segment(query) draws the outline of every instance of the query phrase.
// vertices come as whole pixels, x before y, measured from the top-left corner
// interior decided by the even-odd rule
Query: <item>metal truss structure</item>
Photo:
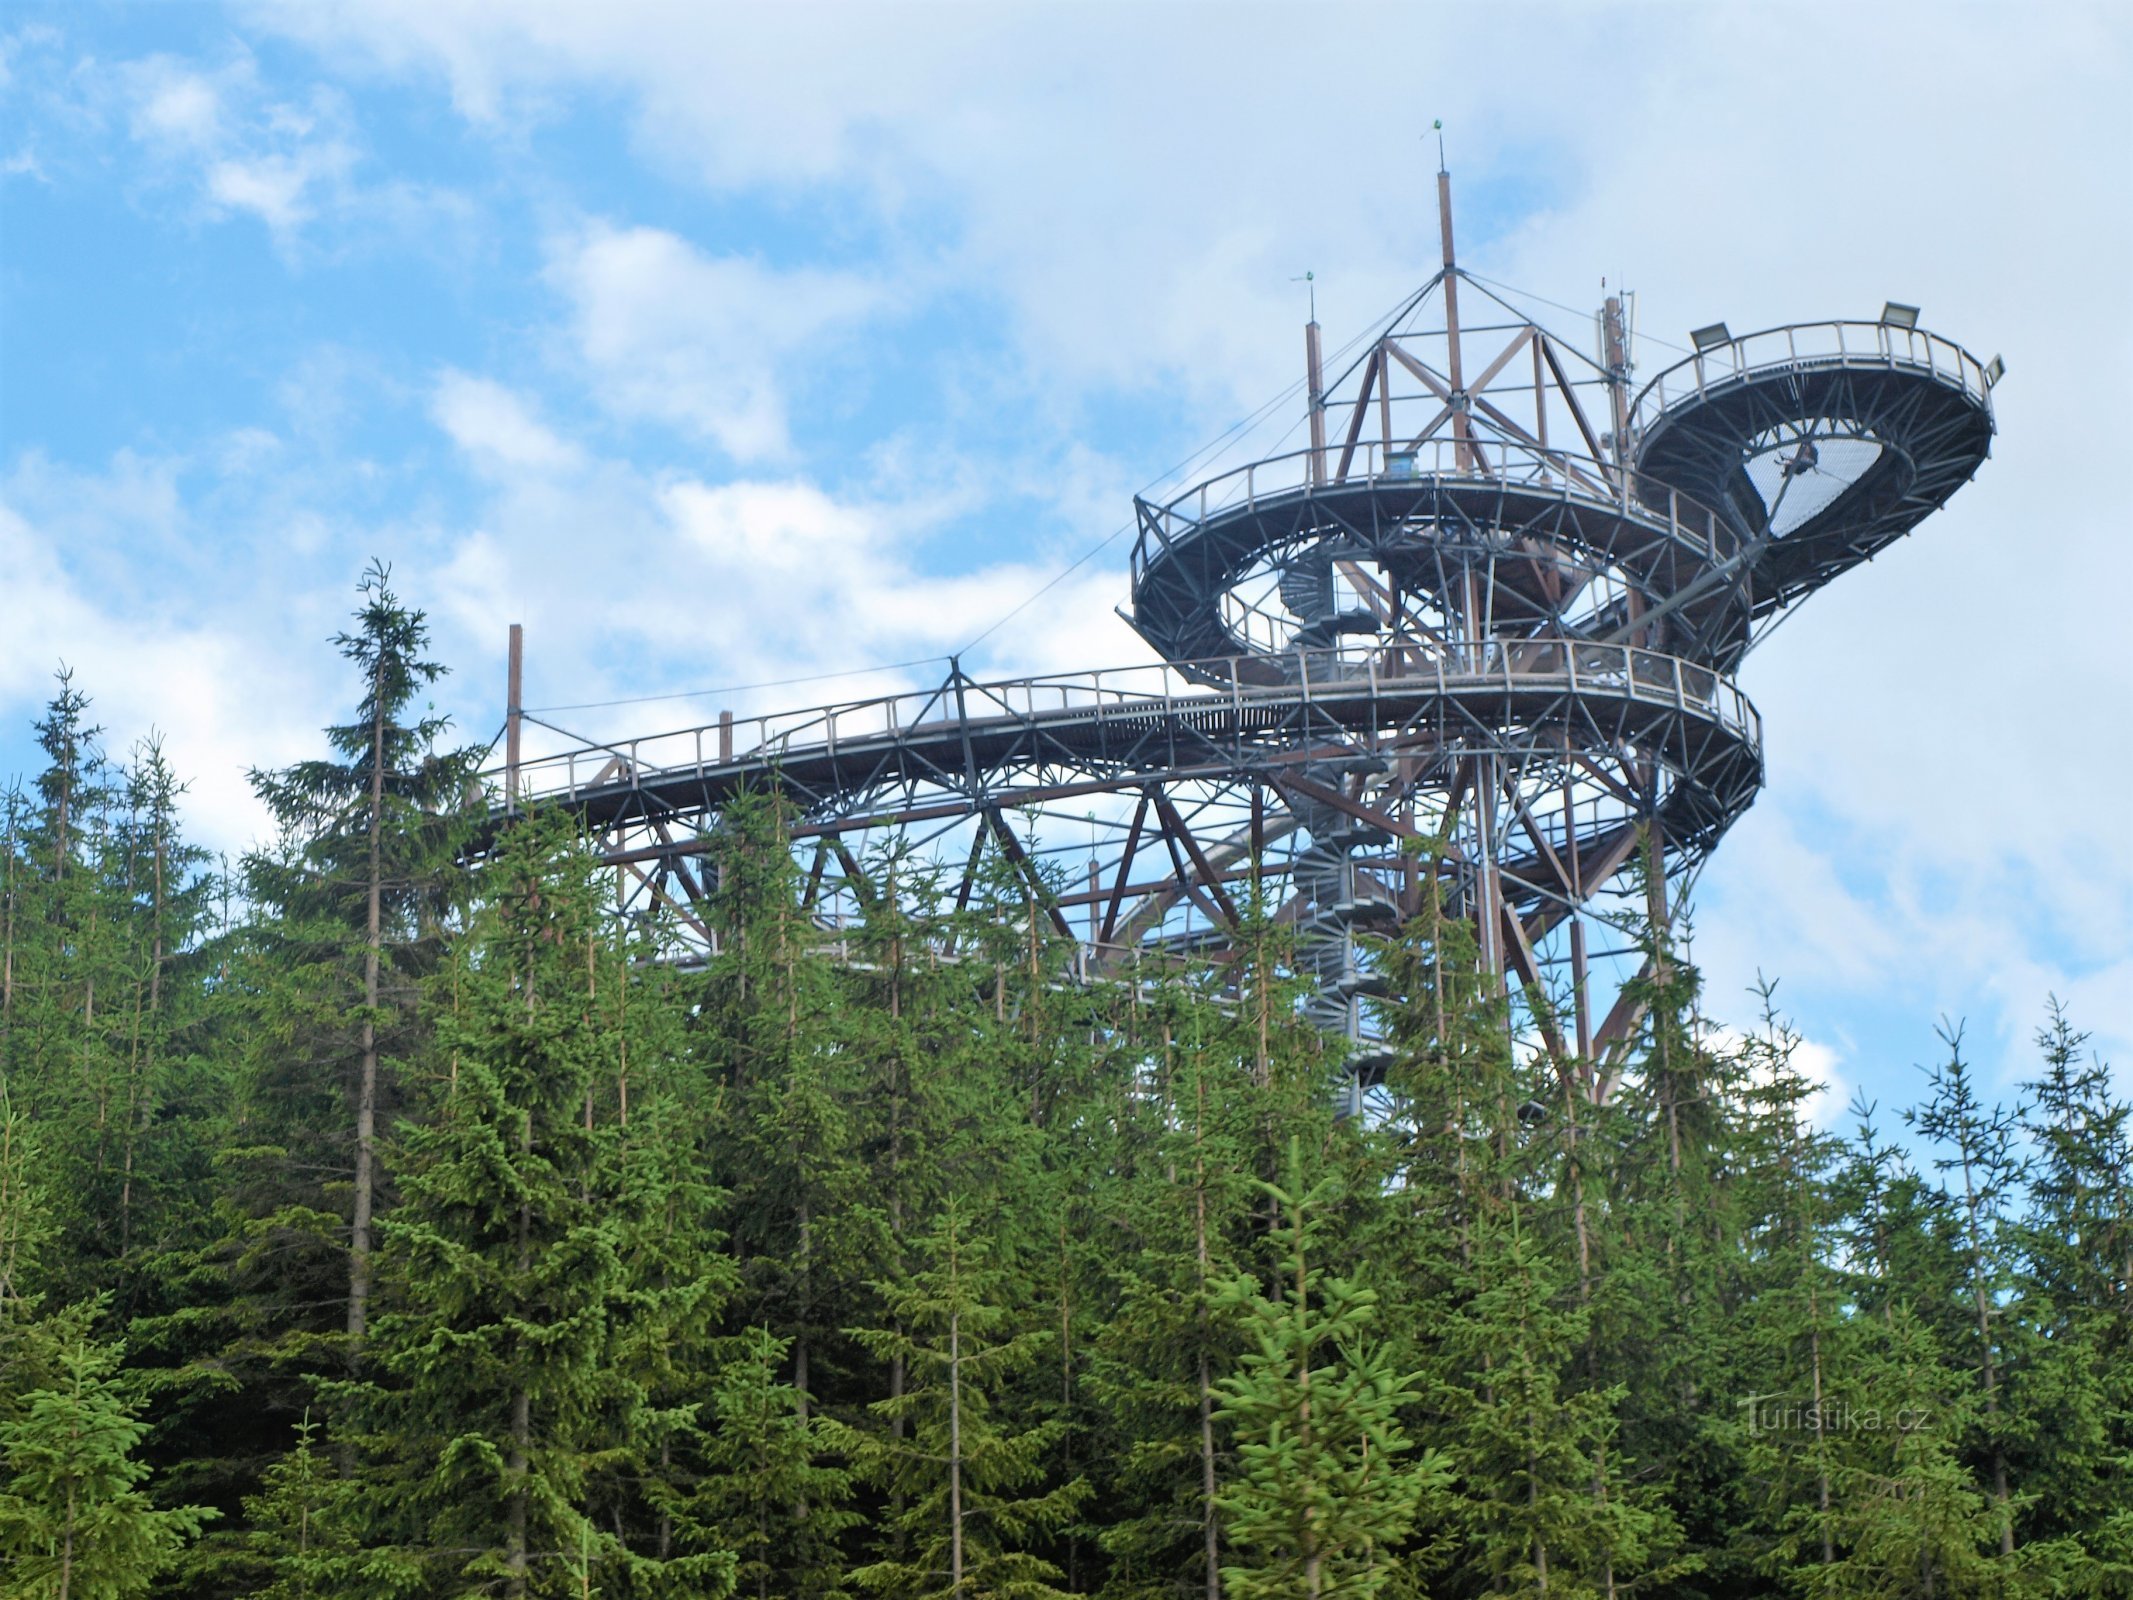
[[[881,894],[864,865],[883,841],[938,863],[964,901],[993,851],[1098,979],[1186,952],[1221,961],[1249,893],[1294,927],[1314,1021],[1353,1040],[1359,1086],[1383,1063],[1369,1041],[1375,978],[1359,934],[1392,930],[1431,896],[1477,929],[1480,961],[1511,989],[1522,1035],[1596,1098],[1610,1091],[1640,1019],[1636,973],[1698,868],[1762,783],[1760,722],[1731,677],[1748,649],[1793,603],[1910,530],[1974,473],[1988,453],[1999,367],[1918,328],[1916,309],[1891,303],[1878,321],[1799,324],[1737,338],[1721,325],[1696,332],[1696,353],[1632,392],[1623,301],[1606,301],[1595,355],[1564,342],[1456,265],[1448,176],[1437,174],[1444,264],[1328,382],[1315,317],[1306,329],[1308,447],[1236,467],[1162,503],[1138,501],[1128,617],[1161,664],[981,684],[956,667],[938,687],[608,743],[584,741],[522,761],[515,664],[502,805],[568,804],[599,832],[631,906],[658,902],[705,941],[706,841],[735,794],[776,785],[794,805],[809,909],[832,938]],[[1486,309],[1463,323],[1461,294]]]

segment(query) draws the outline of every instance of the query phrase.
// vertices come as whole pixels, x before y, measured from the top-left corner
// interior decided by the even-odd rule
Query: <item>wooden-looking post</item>
[[[518,805],[521,752],[522,712],[523,626],[514,622],[510,625],[507,664],[506,787],[507,811],[515,814]]]

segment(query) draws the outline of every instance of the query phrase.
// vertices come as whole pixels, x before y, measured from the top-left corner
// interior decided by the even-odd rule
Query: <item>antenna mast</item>
[[[1323,484],[1325,476],[1325,403],[1320,328],[1315,316],[1315,274],[1308,270],[1302,277],[1310,288],[1310,319],[1306,325],[1305,336],[1311,453],[1308,464],[1307,479],[1313,485]]]
[[[1437,176],[1438,199],[1443,268],[1443,283],[1453,430],[1457,463],[1462,469],[1472,466],[1468,400],[1464,383],[1458,308],[1458,271],[1456,267],[1449,174],[1443,156],[1442,119],[1435,122],[1440,150],[1440,166]]]

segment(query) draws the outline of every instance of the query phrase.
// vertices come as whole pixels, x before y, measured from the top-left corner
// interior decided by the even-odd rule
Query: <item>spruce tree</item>
[[[859,1588],[897,1600],[1046,1600],[1061,1594],[1059,1569],[1029,1548],[1070,1521],[1088,1492],[1081,1479],[1041,1488],[1045,1459],[1065,1425],[1054,1420],[1018,1427],[1009,1406],[1015,1384],[1054,1337],[1050,1329],[1019,1317],[1012,1290],[1015,1276],[959,1199],[950,1199],[931,1229],[913,1242],[913,1262],[905,1283],[881,1285],[890,1326],[853,1329],[855,1337],[879,1358],[901,1357],[911,1382],[903,1395],[875,1402],[871,1409],[885,1421],[904,1420],[903,1435],[873,1434],[860,1456],[871,1480],[900,1499],[903,1508],[884,1532],[882,1555],[851,1573]]]
[[[245,1528],[241,1537],[242,1554],[228,1561],[223,1571],[242,1574],[243,1592],[255,1600],[333,1600],[340,1592],[339,1575],[357,1546],[350,1526],[356,1488],[336,1475],[333,1464],[320,1448],[320,1428],[307,1414],[297,1423],[293,1448],[264,1472],[259,1490],[244,1500]]]
[[[2108,1069],[2055,1000],[2035,1041],[2042,1060],[2021,1116],[2032,1153],[2025,1189],[2026,1205],[2011,1230],[2017,1291],[2014,1309],[2023,1321],[2029,1360],[2017,1377],[2017,1426],[2008,1431],[2016,1478],[2028,1489],[2025,1547],[2050,1546],[2043,1559],[2091,1570],[2088,1585],[2101,1587],[2101,1566],[2116,1561],[2120,1583],[2132,1582],[2133,1532],[2133,1107],[2114,1093]]]
[[[589,1092],[587,1111],[613,1169],[609,1216],[619,1233],[623,1286],[612,1361],[631,1387],[636,1420],[611,1441],[610,1464],[599,1476],[593,1519],[621,1530],[628,1543],[661,1559],[701,1546],[701,1530],[679,1525],[697,1485],[717,1473],[705,1450],[712,1418],[711,1387],[731,1344],[720,1335],[739,1278],[721,1222],[727,1193],[714,1181],[727,1104],[686,1026],[697,982],[655,959],[669,930],[655,922],[633,928],[632,938],[599,964],[590,1003],[605,1018],[612,1044],[605,1071]]]
[[[1416,1398],[1412,1379],[1393,1368],[1385,1346],[1366,1337],[1378,1298],[1371,1290],[1323,1272],[1315,1262],[1338,1183],[1324,1179],[1308,1186],[1298,1141],[1291,1139],[1285,1184],[1263,1186],[1282,1216],[1280,1279],[1271,1297],[1250,1277],[1235,1279],[1224,1298],[1241,1313],[1255,1345],[1221,1386],[1219,1416],[1236,1432],[1237,1474],[1220,1499],[1228,1542],[1244,1558],[1223,1567],[1224,1585],[1234,1600],[1277,1600],[1375,1596],[1394,1575],[1398,1549],[1412,1531],[1425,1496],[1448,1479],[1444,1463],[1434,1452],[1403,1461],[1412,1448],[1396,1413]]]
[[[787,1342],[761,1328],[742,1333],[713,1378],[711,1405],[702,1430],[704,1473],[682,1508],[681,1519],[701,1541],[736,1554],[736,1594],[756,1600],[787,1600],[803,1594],[837,1594],[843,1589],[836,1552],[839,1537],[866,1520],[852,1508],[853,1474],[840,1458],[850,1455],[856,1442],[841,1424],[802,1407],[796,1387],[779,1379],[787,1358]]]
[[[351,1352],[360,1346],[369,1320],[375,1223],[380,1187],[379,1132],[399,1104],[387,1063],[412,1051],[417,1033],[413,986],[433,963],[454,895],[449,864],[479,750],[440,748],[450,720],[414,704],[448,669],[429,658],[425,614],[404,606],[391,587],[389,567],[374,562],[361,579],[355,626],[333,640],[361,682],[356,716],[325,731],[333,755],[250,776],[281,832],[276,848],[247,858],[247,890],[267,917],[257,977],[259,1006],[252,1112],[282,1152],[267,1188],[280,1190],[263,1226],[299,1236],[344,1228],[342,1329]],[[339,1127],[324,1124],[332,1094],[345,1097]],[[346,1190],[313,1174],[345,1173]],[[346,1205],[346,1221],[327,1224]],[[275,1158],[263,1140],[257,1156]]]
[[[1773,987],[1763,988],[1763,1027],[1742,1046],[1748,1061],[1743,1126],[1733,1153],[1746,1169],[1748,1223],[1740,1263],[1747,1291],[1739,1335],[1759,1393],[1735,1398],[1750,1414],[1744,1459],[1764,1495],[1761,1519],[1771,1543],[1759,1555],[1767,1571],[1781,1577],[1806,1564],[1836,1560],[1834,1396],[1849,1344],[1840,1276],[1829,1261],[1832,1218],[1830,1174],[1836,1151],[1806,1122],[1805,1107],[1815,1090],[1795,1065],[1801,1039],[1776,1014]],[[1752,1413],[1773,1403],[1798,1426],[1758,1430]]]
[[[1828,1520],[1836,1559],[1797,1566],[1790,1575],[1800,1592],[1826,1600],[1933,1597],[1937,1600],[1992,1600],[2023,1593],[2014,1561],[1998,1553],[2003,1512],[1961,1459],[1960,1442],[1974,1424],[1980,1396],[1950,1371],[1930,1328],[1899,1303],[1861,1326],[1832,1398],[1843,1424],[1830,1441],[1835,1510]],[[1781,1412],[1776,1426],[1797,1425]]]
[[[563,818],[536,818],[512,828],[485,869],[486,902],[453,962],[423,1123],[405,1131],[404,1202],[385,1223],[394,1303],[373,1328],[374,1379],[326,1391],[353,1423],[336,1431],[360,1464],[361,1551],[334,1568],[346,1594],[483,1588],[512,1599],[576,1593],[588,1569],[606,1593],[725,1592],[732,1561],[723,1551],[644,1552],[585,1514],[598,1478],[642,1424],[644,1392],[615,1357],[618,1316],[627,1304],[626,1221],[616,1216],[607,1143],[588,1115],[590,1092],[612,1069],[614,1018],[597,1004],[597,976],[615,963],[604,932],[600,871]]]
[[[734,1249],[742,1274],[739,1309],[743,1323],[769,1327],[790,1340],[793,1386],[805,1411],[848,1359],[836,1309],[864,1277],[875,1234],[864,1204],[867,1173],[858,1125],[860,1064],[843,1047],[837,980],[804,913],[779,800],[749,797],[729,809],[717,844],[714,910],[721,945],[704,978],[702,1026],[713,1069],[723,1076],[733,1105],[720,1162],[730,1179],[726,1203]]]
[[[1249,1122],[1239,1122],[1249,1103],[1251,1062],[1236,1055],[1202,975],[1133,1000],[1126,1021],[1128,1047],[1116,1070],[1133,1081],[1115,1115],[1116,1136],[1100,1199],[1103,1318],[1093,1332],[1089,1382],[1102,1416],[1104,1449],[1091,1461],[1098,1488],[1092,1508],[1112,1570],[1106,1593],[1154,1598],[1192,1590],[1220,1600],[1223,1551],[1219,1494],[1232,1460],[1228,1430],[1217,1421],[1218,1380],[1229,1373],[1242,1346],[1236,1316],[1220,1302],[1239,1271],[1258,1196],[1250,1174],[1256,1145]]]
[[[158,1509],[141,1486],[149,1470],[134,1457],[146,1428],[115,1375],[121,1352],[90,1337],[86,1329],[96,1308],[92,1302],[63,1313],[51,1333],[57,1345],[55,1383],[24,1395],[15,1415],[0,1423],[0,1560],[8,1566],[8,1593],[29,1600],[115,1600],[146,1593],[154,1579],[173,1564],[180,1548],[215,1513],[201,1505]]]
[[[2015,1550],[2015,1513],[2007,1461],[2011,1419],[2003,1395],[2010,1365],[2009,1325],[2001,1303],[2011,1287],[2004,1235],[2004,1210],[2021,1178],[2021,1156],[2014,1143],[2015,1117],[2004,1109],[1986,1107],[1976,1093],[1970,1064],[1963,1055],[1961,1027],[1942,1025],[1946,1056],[1927,1072],[1931,1093],[1925,1106],[1906,1110],[1905,1121],[1941,1147],[1933,1164],[1959,1181],[1948,1197],[1960,1225],[1965,1297],[1972,1312],[1967,1342],[1979,1389],[1976,1448],[1986,1471],[2000,1519],[2000,1545],[2003,1555]]]
[[[1578,1374],[1587,1314],[1575,1307],[1563,1269],[1527,1230],[1520,1205],[1488,1214],[1475,1231],[1474,1293],[1447,1330],[1445,1374],[1438,1379],[1437,1403],[1452,1423],[1446,1448],[1458,1477],[1458,1518],[1467,1542],[1462,1558],[1492,1594],[1547,1594],[1565,1600],[1604,1595],[1639,1580],[1664,1583],[1689,1564],[1671,1559],[1669,1519],[1647,1497],[1630,1493],[1620,1450],[1607,1449],[1616,1434],[1622,1387],[1585,1385]]]
[[[113,1286],[118,1152],[124,1136],[127,906],[112,836],[117,790],[100,742],[102,730],[88,721],[89,699],[62,667],[56,693],[35,728],[45,763],[21,834],[7,1003],[6,1066],[18,1105],[49,1129],[44,1152],[55,1178],[49,1202],[64,1245],[52,1257],[53,1286],[70,1298],[91,1296]]]
[[[997,1178],[991,1140],[970,1132],[990,1129],[1019,1102],[992,1051],[1006,1014],[1004,980],[996,988],[994,963],[971,950],[992,918],[985,899],[948,904],[934,879],[903,857],[876,859],[871,879],[881,887],[856,935],[844,934],[857,959],[837,980],[836,1047],[848,1058],[859,1103],[870,1109],[856,1130],[866,1172],[858,1212],[843,1238],[873,1259],[861,1282],[847,1284],[848,1320],[905,1332],[883,1297],[908,1287],[922,1237],[950,1195],[966,1184],[990,1193]],[[892,1345],[855,1366],[848,1421],[886,1434],[890,1448],[900,1448],[910,1437],[911,1421],[898,1404],[914,1380],[906,1354]],[[879,1520],[893,1525],[908,1506],[903,1494],[892,1486]],[[875,1399],[890,1402],[883,1414],[866,1410]],[[889,1554],[909,1543],[892,1534]]]
[[[157,736],[136,744],[123,774],[124,812],[116,833],[113,865],[127,908],[122,1006],[126,1080],[116,1152],[116,1252],[128,1274],[126,1311],[136,1316],[146,1309],[157,1255],[199,1242],[211,1193],[207,1154],[221,1135],[226,1085],[194,1058],[193,1048],[210,1021],[197,948],[207,925],[213,882],[204,871],[209,852],[185,839],[179,808],[184,789]]]

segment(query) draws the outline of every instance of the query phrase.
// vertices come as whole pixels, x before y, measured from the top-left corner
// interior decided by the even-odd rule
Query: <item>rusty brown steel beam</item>
[[[512,622],[509,626],[507,656],[507,690],[505,794],[507,811],[515,814],[517,810],[522,746],[522,728],[523,632],[521,624]]]
[[[1640,966],[1637,973],[1617,997],[1594,1037],[1594,1048],[1604,1056],[1616,1047],[1626,1048],[1629,1039],[1648,1013],[1650,1000],[1639,992],[1654,976],[1653,960],[1648,956]]]
[[[1377,621],[1382,624],[1390,620],[1392,599],[1389,589],[1368,575],[1357,562],[1339,559],[1334,565],[1362,594]]]
[[[954,900],[954,908],[958,913],[966,908],[975,885],[977,871],[981,858],[987,830],[981,826],[973,830],[972,844]]]
[[[1575,889],[1568,870],[1538,824],[1526,802],[1518,791],[1515,781],[1506,775],[1504,789],[1512,803],[1515,814],[1523,830],[1533,842],[1554,873],[1558,883],[1566,893],[1574,896]]]
[[[1381,450],[1384,458],[1389,458],[1393,444],[1391,422],[1391,386],[1389,370],[1384,370],[1378,389],[1378,404],[1381,434]],[[1389,470],[1389,459],[1380,459],[1381,470]]]
[[[1057,903],[1019,841],[1007,826],[997,807],[989,807],[982,813],[999,842],[1004,853],[1027,884],[1033,898],[1044,906],[1052,923],[1065,940],[1074,941],[1075,937]]]
[[[1521,350],[1525,349],[1537,331],[1530,327],[1515,335],[1511,342],[1483,371],[1468,388],[1469,395],[1479,396]]]
[[[669,864],[668,869],[678,877],[684,890],[695,903],[701,904],[708,898],[699,885],[687,865],[687,854],[678,850],[667,858]],[[665,819],[654,819],[654,828],[663,843],[673,849],[674,843]]]
[[[716,939],[711,929],[695,914],[664,891],[654,877],[648,875],[636,863],[621,863],[622,867],[638,880],[657,902],[665,907],[703,938],[707,946],[715,947]]]
[[[938,803],[800,825],[787,829],[788,839],[823,838],[977,814],[985,804],[964,798]],[[1149,781],[1145,773],[1131,776],[1035,787],[996,796],[990,804],[999,808],[1029,806],[1146,786]],[[1261,771],[1337,758],[1356,753],[1353,745],[1321,743],[1290,750],[1253,755],[1248,770]],[[1246,767],[1225,766],[1181,769],[1164,775],[1162,781],[1249,781]],[[604,866],[659,859],[672,852],[662,845],[603,851],[599,858]],[[624,817],[609,825],[613,828],[628,826],[644,819]],[[675,847],[699,851],[701,845],[691,844]]]
[[[1318,801],[1398,837],[1417,837],[1416,829],[1385,812],[1374,808],[1331,787],[1294,773],[1268,779],[1279,790],[1290,791]]]
[[[1119,866],[1117,881],[1104,914],[1098,943],[1108,943],[1116,930],[1116,921],[1123,897],[1127,891],[1127,880],[1136,852],[1149,807],[1148,797],[1143,793],[1134,813]]]
[[[1572,1083],[1573,1076],[1559,1027],[1554,1016],[1552,1002],[1546,991],[1541,965],[1521,923],[1509,905],[1502,906],[1507,965],[1512,968],[1527,993],[1529,1011],[1541,1033],[1552,1062],[1566,1085]]]
[[[1179,880],[1174,876],[1148,879],[1124,886],[1124,900],[1131,901],[1178,887]],[[1100,885],[1093,890],[1075,892],[1058,896],[1056,902],[1061,908],[1072,908],[1090,904],[1108,905],[1113,889]],[[1223,884],[1248,882],[1253,874],[1249,867],[1215,868],[1216,875]],[[1291,869],[1285,862],[1267,866],[1265,876],[1285,876]],[[1095,943],[1110,943],[1109,937],[1099,936]]]
[[[972,844],[954,901],[954,912],[959,915],[967,906],[970,895],[975,885],[977,871],[988,830],[981,824],[973,829]],[[947,954],[953,956],[958,942],[957,934],[952,930],[943,946]]]
[[[1485,414],[1521,442],[1541,448],[1538,440],[1513,418],[1482,396],[1473,396],[1473,403]],[[1557,464],[1568,479],[1580,483],[1599,495],[1608,496],[1614,493],[1604,483],[1579,469],[1569,457],[1557,458]]]
[[[1568,378],[1555,354],[1552,341],[1544,337],[1541,344],[1548,366],[1580,432],[1590,451],[1590,458],[1596,462],[1605,461],[1605,455]]]
[[[1395,340],[1386,340],[1386,346],[1392,355],[1415,377],[1429,388],[1450,409],[1457,410],[1453,405],[1455,390]]]
[[[1152,788],[1151,794],[1166,837],[1182,844],[1202,881],[1219,908],[1222,920],[1234,928],[1242,921],[1235,907],[1221,886],[1219,875],[1211,867],[1195,836],[1179,814],[1170,798],[1159,788]]]
[[[1435,435],[1445,422],[1456,415],[1454,407],[1445,404],[1408,442],[1406,447],[1410,450],[1416,450],[1423,443]]]
[[[1367,410],[1372,384],[1376,378],[1383,358],[1381,346],[1366,360],[1360,387],[1335,473],[1336,482],[1346,482]]]
[[[1548,409],[1545,395],[1543,358],[1540,345],[1542,337],[1536,329],[1535,337],[1531,340],[1536,428],[1538,441],[1544,453],[1547,449],[1547,419]]]
[[[1312,320],[1306,326],[1307,394],[1311,451],[1307,481],[1314,486],[1324,483],[1326,463],[1325,406],[1319,323],[1315,320],[1315,301]]]
[[[1640,809],[1644,804],[1644,799],[1606,771],[1583,752],[1571,752],[1572,763],[1580,767],[1627,805]]]
[[[839,837],[831,836],[828,843],[853,890],[855,897],[862,909],[870,909],[876,901],[876,893],[849,849]]]
[[[1455,393],[1463,393],[1462,370],[1462,339],[1459,321],[1457,292],[1458,276],[1455,260],[1449,173],[1440,169],[1437,180],[1443,264],[1441,277],[1444,297],[1445,331],[1451,387]],[[1467,458],[1472,442],[1471,423],[1462,408],[1454,416],[1455,457],[1462,469],[1469,464]]]

